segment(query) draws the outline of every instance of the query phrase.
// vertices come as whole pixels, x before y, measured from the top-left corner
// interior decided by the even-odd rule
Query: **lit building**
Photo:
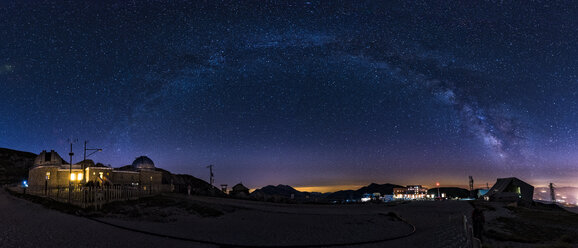
[[[435,197],[436,196],[427,194],[428,189],[427,188],[422,186],[423,185],[408,185],[407,187],[403,188],[394,188],[393,191],[394,195],[393,198],[397,200],[419,200],[434,199]]]
[[[162,172],[156,171],[153,161],[147,157],[143,156],[136,158],[131,165],[116,169],[104,166],[90,165],[85,163],[86,167],[83,171],[82,164],[72,164],[66,163],[53,149],[50,152],[42,151],[37,157],[34,162],[34,166],[30,169],[28,183],[30,188],[38,190],[54,188],[62,188],[72,186],[128,186],[144,190],[159,191],[162,189],[161,184]]]

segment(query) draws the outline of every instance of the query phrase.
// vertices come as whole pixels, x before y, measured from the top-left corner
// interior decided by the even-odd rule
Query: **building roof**
[[[498,194],[505,193],[516,193],[520,194],[523,199],[531,200],[534,188],[533,186],[519,179],[514,177],[508,178],[498,178],[496,182],[492,187],[485,195],[486,196],[491,197]],[[514,192],[512,187],[519,187],[520,192]]]
[[[57,166],[61,167],[65,164],[69,164],[67,162],[62,159],[62,158],[58,153],[53,150],[52,149],[49,153],[45,150],[44,150],[35,158],[34,162],[34,166]]]
[[[533,188],[533,186],[519,179],[514,177],[509,177],[511,178],[498,178],[496,182],[492,188],[490,189],[488,193],[502,192],[505,191],[510,184],[513,183],[519,186],[529,187]]]

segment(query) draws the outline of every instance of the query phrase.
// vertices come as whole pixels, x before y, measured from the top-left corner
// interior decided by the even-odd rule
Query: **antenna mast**
[[[71,193],[73,185],[72,176],[72,160],[74,155],[73,150],[73,142],[74,144],[77,140],[78,139],[74,139],[74,141],[71,137],[69,140],[70,144],[70,150],[69,154],[70,158],[69,165],[69,174],[68,178],[69,182],[68,195],[68,201],[70,204],[71,200]]]
[[[212,187],[214,182],[214,178],[213,169],[214,165],[210,165],[206,167],[210,169],[210,181],[209,181]]]
[[[556,202],[555,188],[553,183],[550,183],[549,185],[551,198],[551,202],[554,203]]]

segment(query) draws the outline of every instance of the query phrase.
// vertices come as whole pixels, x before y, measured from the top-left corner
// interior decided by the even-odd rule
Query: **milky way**
[[[192,3],[183,2],[141,1],[126,3],[100,3],[77,1],[70,3],[9,1],[0,4],[0,89],[0,146],[39,153],[43,149],[54,149],[63,154],[67,153],[67,139],[89,140],[89,145],[104,148],[92,159],[115,166],[129,165],[136,156],[147,155],[159,166],[174,172],[191,174],[206,179],[208,164],[214,164],[217,183],[235,184],[241,181],[251,187],[282,183],[296,186],[359,185],[371,182],[432,185],[436,180],[446,184],[465,185],[470,174],[482,185],[498,177],[517,176],[538,185],[554,181],[561,185],[572,185],[577,177],[578,85],[576,74],[578,50],[578,7],[574,4],[516,2],[438,3],[308,1],[288,3],[284,1],[215,1]],[[80,141],[74,149],[81,154]]]

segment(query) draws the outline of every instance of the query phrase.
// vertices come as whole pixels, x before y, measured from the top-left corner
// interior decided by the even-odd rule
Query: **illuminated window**
[[[99,178],[102,179],[103,179],[103,175],[104,173],[103,172],[99,172]]]
[[[76,179],[76,174],[75,173],[71,173],[70,175],[70,179],[71,181],[75,181]]]
[[[77,180],[80,181],[83,179],[83,173],[78,173]]]
[[[50,178],[50,172],[46,172],[46,180],[49,180]]]

